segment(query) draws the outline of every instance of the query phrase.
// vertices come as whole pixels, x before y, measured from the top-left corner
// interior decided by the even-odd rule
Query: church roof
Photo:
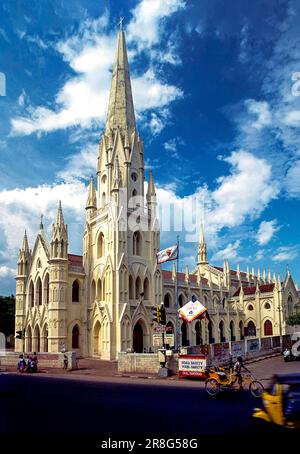
[[[162,271],[162,275],[165,280],[171,280],[172,278],[172,271],[166,270],[160,270]],[[193,274],[189,274],[189,282],[193,283],[197,283],[197,275]],[[181,281],[185,281],[185,273],[181,272],[180,272],[176,275],[178,275],[178,280]],[[207,279],[206,279],[202,277],[201,279],[202,283],[206,284],[208,282]]]
[[[118,36],[118,40],[116,56],[113,72],[112,79],[106,125],[106,131],[114,130],[118,128],[125,133],[126,129],[131,134],[135,129],[135,118],[133,101],[129,69],[126,46],[125,35],[123,28],[121,28]]]
[[[82,266],[83,264],[83,257],[79,255],[72,254],[68,254],[68,256],[69,264],[78,266]]]
[[[79,255],[72,254],[68,254],[68,259],[69,267],[70,271],[82,273],[84,273],[83,262],[83,257]]]
[[[275,284],[273,283],[269,283],[271,284],[267,284],[259,285],[259,289],[261,293],[266,293],[273,292],[274,286]],[[256,290],[256,286],[250,286],[246,287],[243,287],[244,296],[245,295],[250,295],[255,294]],[[239,296],[240,292],[240,287],[234,294],[233,296]]]

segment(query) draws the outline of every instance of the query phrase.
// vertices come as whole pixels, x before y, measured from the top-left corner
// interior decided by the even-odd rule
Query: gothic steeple
[[[118,39],[117,50],[113,72],[106,124],[106,134],[110,131],[119,128],[121,132],[125,135],[127,130],[131,134],[135,129],[135,118],[132,94],[130,77],[125,38],[125,34],[121,23]]]
[[[198,264],[206,264],[207,262],[207,248],[204,233],[204,226],[203,221],[200,225],[200,230],[198,246]]]

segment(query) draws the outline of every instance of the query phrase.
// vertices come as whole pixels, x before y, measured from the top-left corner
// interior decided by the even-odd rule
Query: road
[[[29,440],[41,437],[48,442],[72,444],[87,440],[99,443],[109,437],[128,439],[143,438],[156,436],[171,437],[192,437],[215,441],[225,435],[236,435],[250,437],[252,428],[251,414],[254,407],[259,405],[259,400],[253,397],[247,392],[241,393],[237,391],[222,394],[220,398],[215,399],[207,396],[201,383],[193,381],[132,380],[101,378],[95,380],[91,377],[60,378],[41,374],[31,375],[6,374],[5,378],[9,383],[11,393],[7,395],[0,394],[1,409],[0,418],[0,434],[1,446],[5,438],[11,444],[11,440]],[[280,357],[259,363],[252,367],[257,373],[261,372],[260,377],[267,379],[274,368],[281,371],[299,369],[299,363],[285,365]]]

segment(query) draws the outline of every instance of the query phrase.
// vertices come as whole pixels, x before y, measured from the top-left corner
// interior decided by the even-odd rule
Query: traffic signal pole
[[[179,234],[177,237],[177,258],[176,277],[176,319],[175,338],[175,351],[179,353],[179,312],[178,314],[179,308],[179,297],[178,292],[179,284],[178,280],[179,264]]]

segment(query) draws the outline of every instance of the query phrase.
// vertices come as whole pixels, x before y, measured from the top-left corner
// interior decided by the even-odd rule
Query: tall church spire
[[[125,134],[127,129],[131,134],[135,129],[135,118],[132,94],[130,77],[126,46],[125,35],[122,24],[122,19],[120,22],[120,30],[118,36],[118,40],[116,56],[113,72],[112,79],[108,110],[106,125],[106,132],[108,133],[111,129],[114,130],[118,128]]]

